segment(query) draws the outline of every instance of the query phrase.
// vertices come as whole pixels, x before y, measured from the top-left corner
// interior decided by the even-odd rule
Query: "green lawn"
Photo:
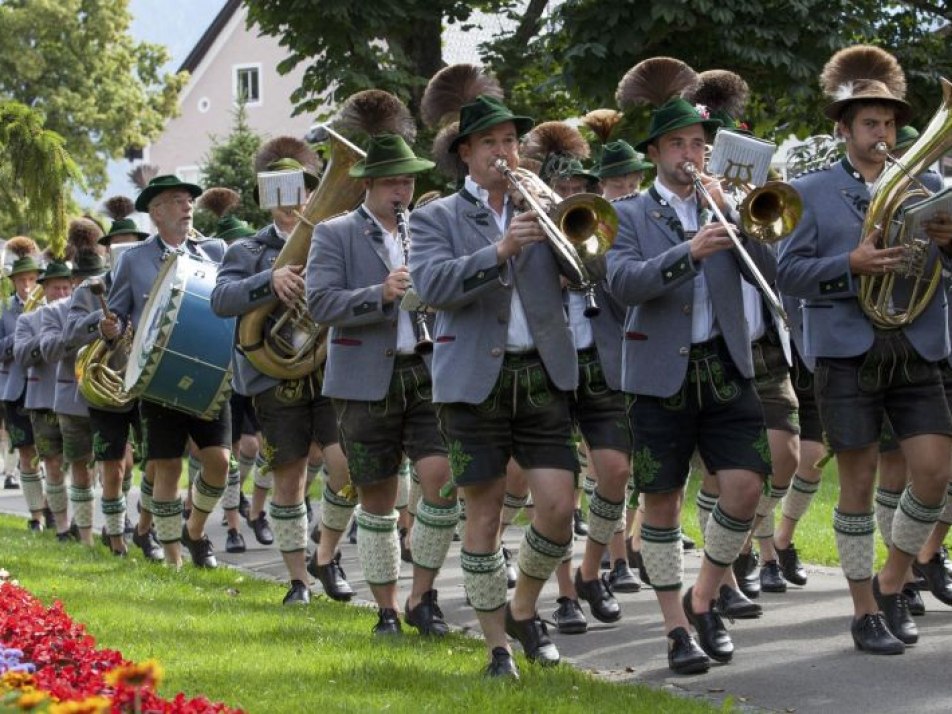
[[[135,555],[118,560],[99,545],[94,549],[58,544],[49,535],[33,536],[27,532],[22,519],[0,515],[0,564],[47,605],[58,598],[72,617],[85,625],[101,646],[116,648],[131,660],[158,659],[167,672],[160,693],[168,697],[181,690],[190,696],[201,694],[253,712],[352,711],[388,711],[591,712],[596,701],[600,711],[692,713],[718,711],[704,702],[679,698],[641,686],[609,683],[566,666],[545,670],[531,666],[519,655],[520,683],[487,682],[481,675],[485,655],[481,641],[455,634],[438,641],[426,641],[413,634],[394,642],[375,642],[370,635],[376,612],[319,598],[306,608],[284,609],[278,604],[284,588],[225,568],[206,572],[187,567],[179,572],[145,562]]]

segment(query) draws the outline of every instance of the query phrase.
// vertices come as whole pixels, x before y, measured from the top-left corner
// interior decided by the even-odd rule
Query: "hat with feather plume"
[[[104,273],[106,269],[99,244],[99,240],[103,235],[102,229],[93,219],[86,217],[82,217],[70,221],[67,233],[67,249],[66,256],[71,262],[71,270],[69,275],[59,277],[87,277]]]
[[[134,235],[139,241],[147,238],[149,234],[140,230],[138,226],[130,216],[136,211],[132,199],[122,195],[118,195],[109,198],[104,202],[103,206],[107,214],[113,220],[109,231],[98,239],[99,244],[108,246],[115,237],[125,235]]]
[[[684,92],[684,98],[691,103],[706,107],[711,118],[718,119],[724,129],[750,134],[749,130],[740,121],[746,108],[750,93],[748,83],[738,74],[728,70],[715,69],[702,72],[698,75],[698,83]]]
[[[694,104],[683,98],[683,94],[694,88],[698,81],[698,74],[683,61],[668,57],[656,57],[641,61],[629,70],[621,79],[616,91],[616,102],[623,111],[641,105],[653,106],[647,137],[633,147],[638,151],[646,152],[648,145],[661,136],[672,131],[692,125],[702,125],[706,131],[713,132],[722,124],[719,120],[711,117],[706,107]]]
[[[549,184],[552,180],[581,177],[593,182],[598,180],[596,176],[585,171],[581,160],[589,158],[590,148],[587,141],[577,129],[564,122],[556,121],[547,121],[536,126],[524,136],[520,155],[540,161],[539,176]]]
[[[7,277],[12,277],[18,274],[29,272],[39,273],[42,269],[38,261],[39,249],[34,240],[26,236],[17,236],[8,240],[3,247],[5,251],[15,257]]]
[[[214,236],[227,242],[240,238],[250,237],[256,235],[256,231],[232,213],[239,206],[241,198],[240,194],[232,189],[224,187],[214,187],[206,189],[198,203],[199,207],[210,212],[216,216],[217,222]]]
[[[615,109],[602,108],[591,111],[581,118],[581,123],[594,133],[600,143],[597,163],[593,170],[599,179],[641,172],[653,167],[652,163],[648,161],[625,140],[612,140],[611,135],[623,118],[623,114]]]
[[[871,45],[857,45],[840,50],[834,54],[823,68],[820,77],[820,84],[823,91],[831,101],[824,109],[824,115],[837,122],[849,104],[858,101],[891,105],[896,109],[895,121],[898,126],[907,124],[913,111],[905,100],[906,80],[900,63],[887,51]]]

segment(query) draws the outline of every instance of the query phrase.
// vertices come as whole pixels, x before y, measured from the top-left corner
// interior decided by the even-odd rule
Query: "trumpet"
[[[429,332],[426,322],[426,306],[421,303],[419,298],[411,285],[404,297],[405,302],[401,302],[401,309],[406,309],[413,312],[418,340],[414,348],[414,352],[421,356],[432,353],[434,344]],[[397,224],[397,228],[405,260],[409,264],[410,238],[406,210],[404,206],[398,202],[394,202],[393,208]]]
[[[756,285],[766,300],[772,312],[789,328],[789,319],[780,301],[742,244],[735,231],[733,226],[726,218],[703,183],[700,170],[690,161],[682,163],[682,169],[691,176],[697,191],[703,196],[714,213],[718,221],[726,230],[728,235],[732,242],[737,254],[753,279]]]

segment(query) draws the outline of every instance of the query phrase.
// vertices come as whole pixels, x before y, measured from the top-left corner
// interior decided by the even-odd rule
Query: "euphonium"
[[[874,185],[862,232],[865,241],[878,228],[883,228],[878,247],[905,247],[905,257],[899,270],[878,275],[860,275],[858,296],[861,307],[875,326],[886,329],[904,326],[914,321],[928,305],[941,281],[941,263],[934,259],[931,271],[927,271],[930,243],[926,238],[909,234],[898,215],[904,202],[910,198],[930,194],[915,177],[952,148],[952,83],[942,77],[943,100],[927,127],[904,155],[901,162],[887,155],[889,164]],[[904,277],[901,304],[894,292],[897,277]],[[919,184],[919,188],[911,188],[911,184]],[[887,147],[879,146],[884,153]]]
[[[289,380],[302,378],[316,371],[326,358],[326,327],[319,326],[310,318],[305,300],[301,299],[291,309],[279,302],[257,308],[243,315],[239,321],[238,340],[242,352],[257,370],[276,379]],[[309,199],[297,224],[275,260],[274,270],[289,264],[306,265],[314,225],[343,211],[351,210],[359,201],[363,192],[362,184],[348,176],[349,169],[363,156],[363,152],[335,132],[328,129],[331,154],[320,183]]]
[[[33,288],[24,302],[23,313],[28,313],[33,311],[45,304],[45,292],[42,284],[38,284]]]
[[[80,392],[89,405],[98,408],[113,408],[126,406],[133,399],[124,389],[124,373],[131,350],[132,338],[132,330],[128,325],[123,333],[113,345],[100,337],[80,349],[75,364],[75,375]],[[109,314],[104,297],[105,287],[100,279],[91,279],[89,286],[90,292],[99,299],[105,316]]]

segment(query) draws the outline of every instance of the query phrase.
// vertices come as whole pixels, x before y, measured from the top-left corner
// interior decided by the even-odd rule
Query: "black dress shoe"
[[[303,581],[297,580],[292,580],[290,586],[289,590],[283,599],[282,605],[306,605],[310,603],[310,592],[307,585]]]
[[[514,620],[508,603],[505,610],[505,625],[507,634],[520,642],[527,658],[531,662],[535,662],[543,666],[553,666],[559,664],[560,656],[556,647],[549,637],[546,626],[537,614],[530,618],[523,620]]]
[[[49,530],[53,530],[56,528],[56,524],[55,517],[49,506],[45,506],[43,510],[45,524],[45,528]]]
[[[891,655],[904,653],[905,647],[904,643],[892,635],[888,628],[883,613],[867,614],[853,620],[851,624],[851,632],[854,643],[856,649],[872,654]]]
[[[124,516],[123,539],[127,544],[131,542],[131,538],[134,531],[135,527],[132,523],[127,515]]]
[[[798,586],[805,586],[808,580],[806,571],[800,560],[794,543],[792,541],[787,549],[783,549],[775,547],[778,561],[783,576],[788,582]]]
[[[762,607],[749,599],[740,592],[723,583],[719,590],[719,594],[715,604],[716,611],[722,616],[731,620],[738,619],[756,619],[762,615]]]
[[[347,537],[349,543],[356,546],[357,540],[357,526],[356,519],[352,519],[351,524],[348,530]]]
[[[748,552],[739,554],[732,565],[733,571],[741,592],[750,599],[755,599],[760,596],[761,589],[761,585],[758,567],[759,561],[758,554],[752,550]]]
[[[246,543],[241,533],[236,529],[229,529],[227,533],[225,550],[229,553],[242,553],[246,551]]]
[[[694,639],[684,627],[678,627],[668,633],[668,663],[671,670],[679,674],[694,674],[708,672],[710,665],[710,659],[698,645]]]
[[[770,560],[763,563],[761,567],[759,576],[761,589],[763,592],[776,593],[785,593],[787,589],[787,584],[779,565],[776,560]]]
[[[490,662],[485,671],[485,676],[489,678],[495,678],[519,680],[519,673],[511,654],[505,647],[497,647],[492,650],[492,657]]]
[[[78,528],[75,534],[71,528],[65,531],[56,533],[56,541],[64,543],[77,542],[79,539]]]
[[[35,533],[41,533],[44,529],[43,525],[40,520],[35,519],[30,519],[27,523],[28,530]]]
[[[578,601],[568,597],[561,597],[556,600],[559,606],[553,613],[552,619],[557,628],[558,632],[562,634],[581,634],[587,632],[588,624],[583,612]]]
[[[193,563],[196,567],[213,569],[217,567],[217,559],[215,558],[213,546],[207,535],[203,534],[200,539],[194,540],[189,536],[187,525],[183,525],[181,540],[188,550],[192,559]]]
[[[582,515],[581,509],[575,509],[573,512],[573,527],[575,535],[581,537],[587,536],[589,531],[588,525],[583,518]]]
[[[6,474],[4,481],[4,490],[16,490],[20,488],[19,480],[15,474]]]
[[[308,572],[315,578],[320,581],[326,595],[336,601],[346,602],[352,598],[354,593],[346,578],[345,574],[339,563],[340,557],[339,553],[327,565],[318,565],[317,560],[317,552],[308,560],[307,567]]]
[[[516,587],[518,572],[512,560],[512,553],[508,548],[504,547],[502,549],[504,559],[504,563],[507,580],[507,589],[512,589]]]
[[[908,584],[901,591],[902,595],[906,598],[907,604],[910,614],[915,617],[924,616],[927,612],[919,590]]]
[[[614,566],[608,575],[608,581],[611,588],[614,592],[629,593],[640,592],[641,586],[636,575],[628,565],[625,559],[620,558],[615,561]]]
[[[715,601],[711,600],[710,611],[703,613],[695,613],[692,607],[691,598],[693,588],[689,588],[685,593],[682,600],[683,607],[688,620],[697,632],[699,644],[706,654],[713,659],[720,662],[730,662],[734,649],[733,644],[720,616],[714,609]]]
[[[256,540],[263,545],[271,545],[274,541],[274,535],[266,515],[263,511],[255,519],[247,522],[254,532]]]
[[[402,627],[398,616],[396,610],[389,608],[380,608],[378,611],[378,620],[372,631],[375,636],[394,636],[402,634]]]
[[[921,563],[914,561],[912,567],[914,573],[924,579],[930,592],[943,604],[952,605],[952,581],[945,568],[944,560],[938,552],[926,563]]]
[[[878,576],[874,576],[872,582],[873,594],[878,606],[882,612],[889,631],[904,644],[908,645],[915,644],[918,639],[918,631],[908,607],[908,601],[902,593],[888,594],[881,593]]]
[[[449,630],[437,601],[437,591],[433,589],[424,593],[420,601],[414,608],[410,608],[408,598],[405,608],[405,621],[410,625],[418,629],[419,633],[424,636],[434,636],[441,637],[447,634]]]
[[[574,582],[578,597],[589,603],[592,614],[599,622],[610,623],[618,621],[621,617],[620,607],[608,584],[607,576],[600,576],[588,581],[583,581],[580,570],[576,570]]]
[[[408,541],[409,532],[407,528],[398,529],[401,560],[406,563],[413,563],[412,553]]]
[[[151,561],[163,561],[165,557],[163,548],[158,541],[154,530],[151,529],[144,534],[140,534],[137,530],[133,533],[132,542],[141,549],[145,558]]]
[[[248,519],[250,507],[250,502],[244,493],[240,493],[239,500],[238,510],[241,517],[246,520]]]
[[[689,536],[683,533],[682,534],[682,547],[684,551],[688,551],[696,549],[696,542]]]
[[[111,548],[111,538],[109,535],[105,526],[103,526],[101,530],[100,537],[101,543],[108,548]]]

